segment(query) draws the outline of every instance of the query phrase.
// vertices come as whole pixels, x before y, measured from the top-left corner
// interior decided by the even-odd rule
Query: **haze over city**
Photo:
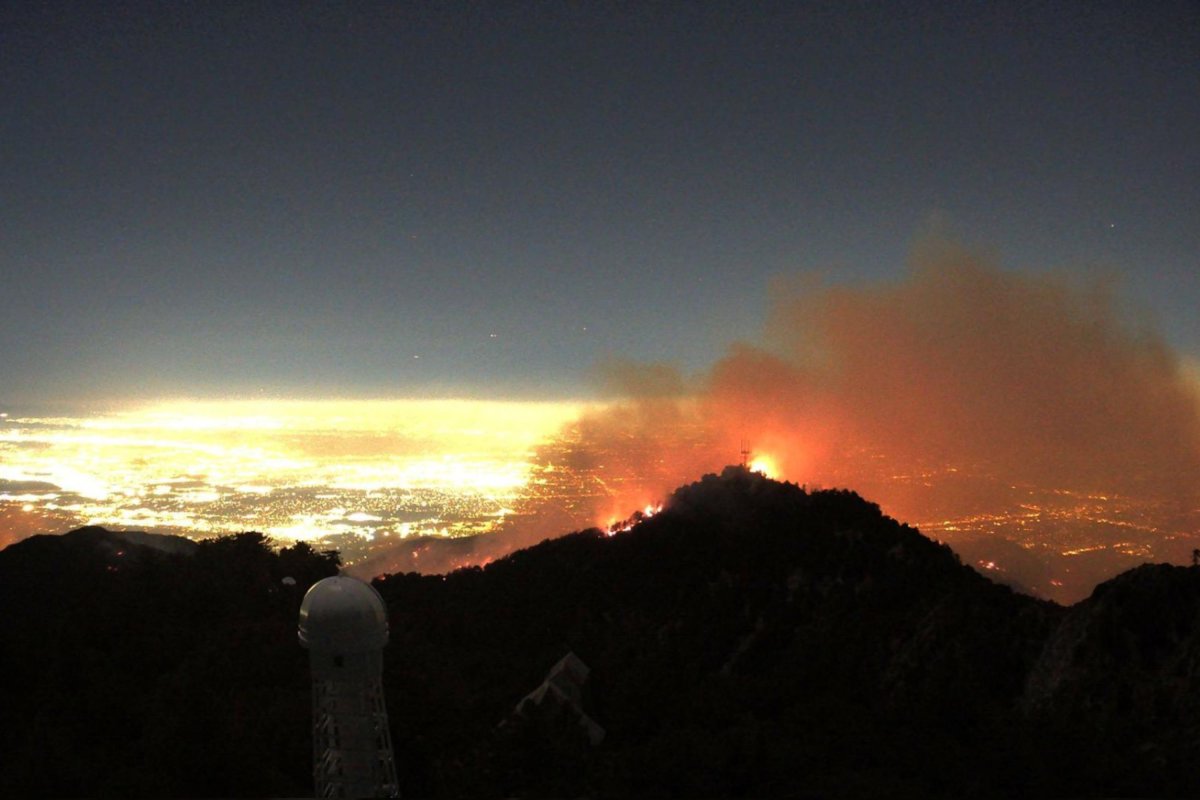
[[[967,563],[1043,596],[1073,601],[1102,579],[1142,560],[1189,560],[1200,526],[1200,69],[1200,12],[1193,3],[713,4],[190,5],[120,2],[108,4],[5,4],[0,10],[0,74],[5,100],[0,205],[0,543],[89,523],[199,535],[247,529],[340,545],[365,571],[474,563],[554,533],[615,522],[748,453],[776,476],[802,485],[847,487],[958,550]],[[446,558],[408,546],[413,537],[484,535]]]

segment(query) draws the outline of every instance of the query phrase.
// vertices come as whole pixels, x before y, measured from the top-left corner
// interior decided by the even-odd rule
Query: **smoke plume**
[[[664,497],[672,488],[740,459],[742,449],[771,458],[780,477],[803,485],[853,488],[890,514],[975,555],[1011,580],[1069,600],[1132,559],[1179,558],[1200,504],[1200,400],[1184,363],[1150,327],[1132,320],[1109,283],[1006,271],[952,244],[928,243],[917,248],[904,280],[853,286],[828,284],[811,276],[778,285],[762,341],[736,344],[703,375],[685,376],[667,366],[614,363],[603,366],[604,381],[618,399],[572,424],[541,450],[529,496],[507,532],[479,541],[473,560],[485,559],[552,534],[611,521]],[[1089,567],[1046,566],[1074,550],[1113,554]],[[1012,551],[999,567],[986,554]]]

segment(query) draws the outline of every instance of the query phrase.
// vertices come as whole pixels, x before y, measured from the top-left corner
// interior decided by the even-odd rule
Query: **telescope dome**
[[[323,579],[310,587],[302,601],[299,618],[299,640],[301,645],[310,649],[345,653],[362,652],[381,648],[388,642],[388,627],[386,607],[380,595],[372,586],[358,579],[340,575]]]

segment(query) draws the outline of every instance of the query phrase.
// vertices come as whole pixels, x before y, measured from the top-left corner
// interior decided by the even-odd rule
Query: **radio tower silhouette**
[[[343,575],[323,579],[310,588],[301,603],[298,632],[300,644],[309,650],[312,676],[314,786],[317,797],[399,797],[399,789],[381,678],[382,649],[389,637],[386,607],[378,592],[367,583]]]

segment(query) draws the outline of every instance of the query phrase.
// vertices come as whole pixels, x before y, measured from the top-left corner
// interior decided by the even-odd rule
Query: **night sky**
[[[1200,349],[1200,4],[1154,3],[351,3],[0,3],[0,403],[172,396],[446,396],[552,398],[587,396],[594,365],[612,357],[667,362],[698,371],[763,327],[775,277],[816,269],[838,284],[900,280],[914,241],[932,231],[982,249],[1007,269],[1113,278],[1133,317],[1153,325],[1189,359]]]

